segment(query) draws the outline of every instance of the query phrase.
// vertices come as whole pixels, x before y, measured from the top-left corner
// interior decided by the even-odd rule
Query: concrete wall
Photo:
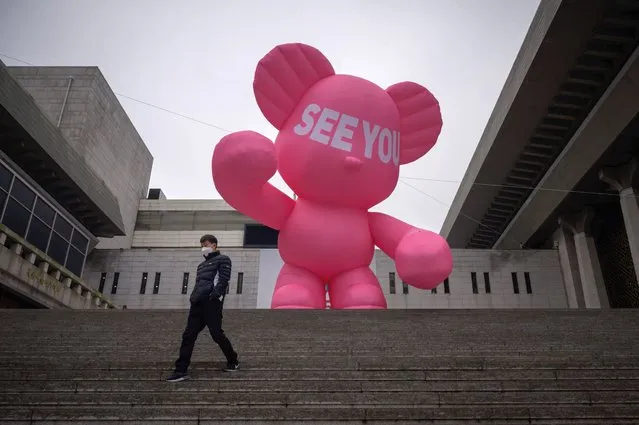
[[[450,293],[445,293],[443,285],[438,286],[436,294],[409,286],[407,295],[403,293],[402,283],[396,272],[393,261],[380,251],[376,251],[373,268],[376,272],[388,301],[389,308],[567,308],[567,303],[558,252],[553,250],[537,251],[454,250],[455,263],[454,270],[449,279]],[[188,294],[192,290],[196,266],[200,261],[199,248],[137,248],[130,250],[106,250],[94,251],[89,258],[85,270],[86,281],[97,290],[102,272],[108,273],[104,293],[116,303],[126,305],[130,308],[188,308]],[[277,250],[230,248],[223,251],[231,257],[234,265],[230,292],[226,302],[226,308],[269,308],[274,282],[282,262]],[[190,272],[190,281],[187,295],[181,295],[183,272]],[[152,294],[155,272],[162,272],[159,294]],[[117,294],[110,295],[114,272],[120,272]],[[139,294],[143,271],[149,273],[145,295]],[[238,272],[244,273],[242,295],[236,295]],[[389,273],[395,273],[395,294],[390,294]],[[474,294],[471,277],[472,272],[476,273],[478,294]],[[519,294],[515,294],[512,277],[513,271],[517,274]],[[490,293],[486,293],[484,273],[488,273],[490,281]],[[528,274],[532,293],[527,293],[525,273]]]
[[[99,289],[101,273],[108,273],[103,293],[117,305],[125,305],[129,308],[189,308],[188,298],[194,285],[197,265],[203,260],[199,248],[175,248],[171,249],[137,248],[122,251],[118,250],[95,250],[90,254],[85,267],[85,279],[93,289]],[[230,283],[230,290],[225,301],[225,307],[233,309],[239,308],[250,309],[256,308],[257,302],[259,263],[259,250],[239,249],[227,249],[222,252],[230,257],[233,263],[232,277]],[[183,275],[186,271],[190,274],[187,294],[182,294]],[[144,271],[148,273],[145,295],[139,294]],[[155,275],[161,273],[159,293],[153,294]],[[111,291],[115,272],[119,273],[117,293],[112,295]],[[243,273],[242,294],[237,294],[238,273]]]
[[[396,275],[396,294],[390,294],[389,273],[396,273],[394,262],[382,252],[377,252],[377,274],[388,301],[389,308],[457,308],[461,309],[474,308],[566,308],[567,304],[558,251],[552,250],[543,250],[537,251],[529,250],[507,251],[454,249],[453,253],[454,259],[454,269],[449,279],[450,294],[445,294],[444,285],[438,286],[436,294],[409,286],[408,295],[403,294],[401,279]],[[517,273],[519,294],[515,294],[512,276],[512,272]],[[474,295],[471,274],[475,272],[478,293]],[[490,293],[486,293],[484,273],[488,273],[490,285]],[[527,293],[525,273],[528,273],[532,294]]]
[[[146,197],[151,173],[153,158],[98,68],[94,67],[77,68],[65,67],[11,67],[9,72],[31,95],[49,119],[56,125],[61,117],[60,128],[64,136],[90,167],[106,184],[118,200],[126,232],[126,236],[109,239],[102,239],[98,247],[103,249],[130,248],[140,200]],[[71,84],[66,104],[64,104],[70,80]]]

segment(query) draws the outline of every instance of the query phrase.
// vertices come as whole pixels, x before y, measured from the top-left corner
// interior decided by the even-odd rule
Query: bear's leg
[[[326,309],[326,294],[324,282],[318,277],[306,270],[285,263],[278,276],[272,299],[271,309]]]
[[[331,308],[338,309],[383,309],[387,308],[386,300],[379,283],[375,275],[369,267],[360,267],[343,273],[332,279],[329,283],[329,292],[331,304]]]

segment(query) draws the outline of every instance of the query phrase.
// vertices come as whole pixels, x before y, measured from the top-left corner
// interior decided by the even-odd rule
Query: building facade
[[[74,68],[64,67],[22,67],[8,68],[0,61],[0,307],[90,308],[115,307],[109,299],[91,288],[83,278],[87,255],[98,246],[126,248],[130,246],[136,219],[138,202],[147,192],[153,158],[97,67]]]
[[[140,202],[138,218],[130,249],[96,249],[90,254],[85,271],[85,278],[93,288],[103,293],[119,305],[125,305],[129,308],[189,308],[188,298],[193,285],[197,266],[202,260],[199,247],[199,238],[206,233],[213,233],[219,239],[220,249],[233,260],[233,271],[225,306],[229,308],[270,308],[271,296],[279,270],[283,263],[277,249],[277,233],[258,224],[234,210],[222,200],[182,200],[148,199]],[[424,291],[404,284],[397,274],[393,261],[377,249],[371,267],[380,281],[390,308],[566,308],[567,300],[558,250],[517,250],[507,251],[454,249],[454,270],[451,276],[434,291]]]
[[[487,125],[441,231],[453,247],[471,249],[558,249],[567,291],[568,306],[572,308],[635,308],[639,307],[639,118],[639,25],[637,3],[613,0],[580,2],[543,0]]]

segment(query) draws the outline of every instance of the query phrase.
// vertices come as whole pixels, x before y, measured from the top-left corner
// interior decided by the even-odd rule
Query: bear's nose
[[[347,170],[355,171],[359,170],[362,164],[362,161],[358,158],[351,156],[345,157],[344,164]]]

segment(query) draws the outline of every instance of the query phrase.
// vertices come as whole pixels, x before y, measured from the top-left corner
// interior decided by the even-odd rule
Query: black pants
[[[237,354],[234,350],[231,343],[225,334],[222,328],[223,308],[223,303],[214,299],[197,306],[192,306],[189,312],[186,328],[183,334],[179,357],[175,364],[175,372],[186,373],[189,366],[195,343],[199,333],[207,326],[213,340],[218,344],[225,356],[228,363],[232,364],[237,361]]]

